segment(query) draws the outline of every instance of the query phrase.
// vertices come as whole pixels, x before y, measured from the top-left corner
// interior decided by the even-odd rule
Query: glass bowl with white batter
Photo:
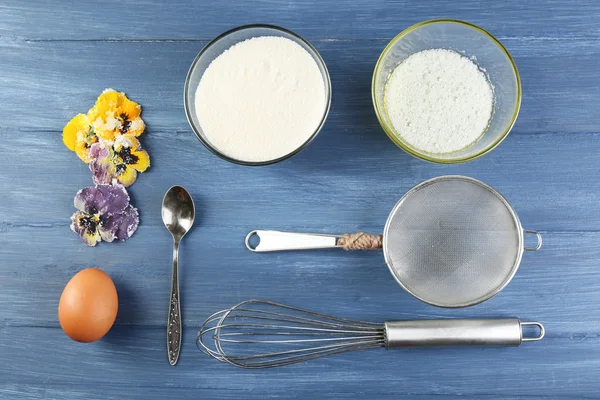
[[[437,163],[461,163],[480,157],[495,148],[509,133],[516,120],[521,105],[521,84],[517,68],[514,61],[504,46],[488,32],[470,23],[454,20],[430,20],[415,25],[403,31],[391,41],[383,51],[375,67],[372,82],[372,98],[377,117],[383,129],[393,142],[408,153],[418,158]]]
[[[237,27],[218,36],[205,46],[196,57],[189,70],[184,87],[184,107],[189,124],[200,141],[213,153],[230,162],[243,165],[258,166],[276,163],[292,157],[308,146],[324,125],[331,103],[331,82],[325,63],[317,51],[312,45],[297,34],[277,26],[257,24]]]

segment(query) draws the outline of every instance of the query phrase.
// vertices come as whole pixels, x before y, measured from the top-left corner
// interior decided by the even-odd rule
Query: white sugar
[[[195,110],[202,129],[209,142],[218,150],[228,156],[243,161],[257,162],[273,160],[285,156],[303,145],[320,125],[326,106],[325,84],[317,64],[308,52],[291,40],[279,37],[257,37],[236,44],[217,57],[204,72],[195,95]]]
[[[474,62],[454,51],[442,49],[432,49],[415,53],[402,62],[392,73],[386,85],[385,94],[385,106],[389,117],[396,132],[409,144],[420,150],[437,154],[454,152],[465,148],[477,141],[486,129],[492,114],[493,104],[493,90],[485,75]]]

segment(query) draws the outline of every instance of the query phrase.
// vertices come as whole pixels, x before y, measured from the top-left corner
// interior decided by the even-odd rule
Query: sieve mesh
[[[506,200],[492,188],[472,178],[453,176],[445,176],[427,181],[410,190],[397,204],[390,215],[384,233],[384,252],[387,264],[399,283],[414,296],[430,304],[445,307],[460,307],[476,304],[493,296],[509,282],[518,267],[523,251],[523,235],[521,226],[516,215]]]

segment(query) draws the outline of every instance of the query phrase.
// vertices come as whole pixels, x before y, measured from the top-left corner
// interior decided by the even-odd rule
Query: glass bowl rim
[[[431,19],[412,25],[401,32],[389,42],[382,52],[375,66],[372,79],[371,90],[372,101],[378,121],[386,134],[395,144],[409,154],[417,158],[434,163],[447,164],[455,164],[470,161],[478,158],[488,153],[497,147],[508,135],[515,123],[520,110],[522,95],[521,79],[515,62],[511,55],[501,42],[486,30],[474,24],[464,21],[453,19]],[[436,157],[423,152],[416,151],[405,145],[387,125],[380,114],[379,108],[383,106],[379,104],[376,98],[375,87],[375,82],[384,57],[390,52],[392,47],[405,36],[409,33],[428,25],[443,24],[456,24],[465,26],[481,33],[495,43],[505,56],[510,63],[516,79],[517,91],[515,106],[511,120],[501,135],[492,143],[479,152],[466,157],[445,159]]]
[[[187,120],[195,135],[204,146],[215,155],[225,160],[235,164],[249,166],[261,166],[274,164],[290,158],[305,149],[316,137],[324,125],[330,110],[332,94],[330,75],[326,65],[320,54],[312,44],[302,37],[294,32],[276,25],[266,24],[249,24],[236,27],[221,33],[206,44],[195,57],[188,71],[184,85],[184,107]],[[191,81],[191,75],[202,56],[218,41],[232,34],[240,31],[260,28],[269,29],[285,33],[293,37],[304,44],[313,51],[316,56],[315,62],[323,68],[327,93],[326,106],[321,120],[318,126],[310,137],[300,146],[291,152],[283,156],[276,159],[263,161],[246,161],[233,158],[223,153],[206,141],[197,129],[192,120],[192,113],[188,99]]]

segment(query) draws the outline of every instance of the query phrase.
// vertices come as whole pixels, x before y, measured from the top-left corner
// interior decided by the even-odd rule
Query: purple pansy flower
[[[125,188],[121,185],[100,185],[81,189],[74,198],[74,205],[78,210],[71,216],[71,229],[80,235],[83,242],[89,246],[94,246],[102,240],[111,242],[116,239],[123,241],[131,237],[138,227],[139,221],[138,210],[129,204],[129,196]]]

